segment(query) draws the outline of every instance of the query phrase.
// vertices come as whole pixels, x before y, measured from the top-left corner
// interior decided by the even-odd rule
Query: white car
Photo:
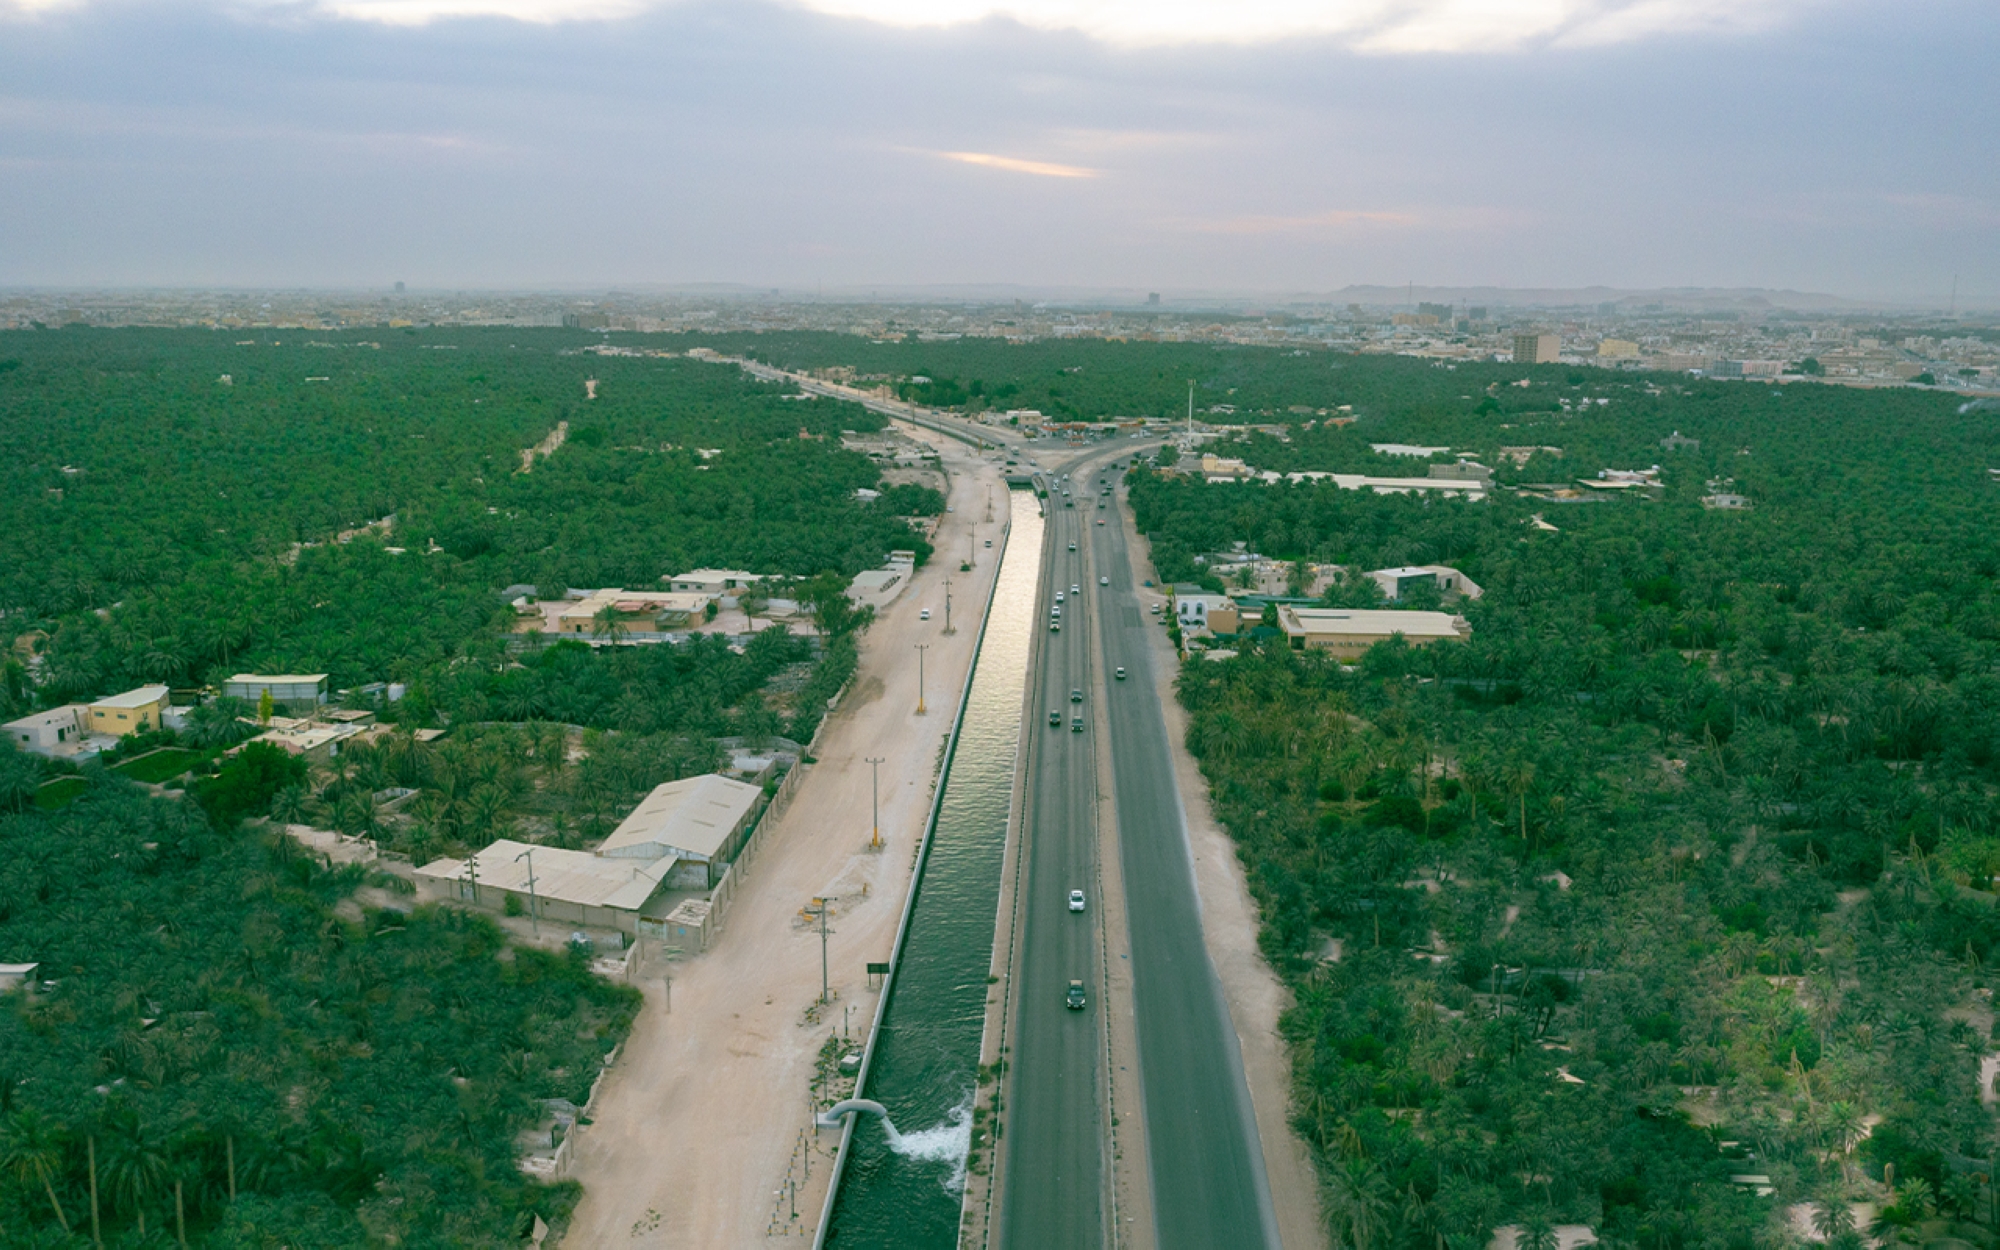
[[[1070,591],[1071,594],[1076,594],[1080,593],[1080,585],[1076,584],[1073,584]]]
[[[1054,599],[1055,603],[1059,604],[1065,601],[1063,592],[1059,590],[1060,591],[1055,592]]]
[[[1100,576],[1100,586],[1104,586],[1108,587],[1108,576]]]
[[[1079,889],[1073,889],[1068,896],[1068,907],[1071,912],[1082,912],[1086,909],[1085,893]]]
[[[920,610],[920,620],[927,621],[931,618],[931,610],[927,608]]]

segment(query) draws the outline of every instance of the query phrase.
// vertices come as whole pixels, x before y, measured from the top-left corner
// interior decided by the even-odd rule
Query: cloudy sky
[[[731,282],[799,288],[976,283],[1194,291],[1327,291],[1349,283],[1776,287],[1942,305],[1956,275],[1962,304],[2000,305],[2000,10],[1994,0],[762,0],[0,0],[0,285],[156,285],[512,287]]]

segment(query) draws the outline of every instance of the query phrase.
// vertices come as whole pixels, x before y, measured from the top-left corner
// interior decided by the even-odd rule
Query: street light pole
[[[879,826],[879,764],[885,761],[885,757],[869,757],[865,760],[871,764],[871,804],[873,816],[873,831],[870,849],[880,849],[882,845]]]
[[[951,623],[951,588],[948,576],[944,580],[945,604],[945,624],[943,632],[946,636],[954,633]]]
[[[827,899],[823,898],[814,899],[819,909],[820,931],[822,942],[822,995],[820,1001],[823,1004],[829,1001],[827,948]]]
[[[532,847],[515,856],[516,863],[525,858],[527,860],[528,872],[527,883],[529,888],[531,925],[535,937],[539,938],[538,905],[535,887],[536,883],[532,862]]]
[[[915,648],[919,654],[919,702],[916,714],[923,715],[927,712],[924,700],[924,653],[928,648],[928,644],[917,644]]]

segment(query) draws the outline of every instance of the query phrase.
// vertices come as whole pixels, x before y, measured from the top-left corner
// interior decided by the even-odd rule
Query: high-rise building
[[[1522,364],[1553,363],[1558,359],[1560,348],[1560,338],[1551,334],[1515,334],[1513,341],[1514,362]]]

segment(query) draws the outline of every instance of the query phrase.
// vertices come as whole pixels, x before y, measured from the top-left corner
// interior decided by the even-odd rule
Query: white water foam
[[[947,1191],[957,1195],[963,1191],[971,1139],[972,1112],[974,1093],[969,1092],[961,1103],[952,1110],[946,1123],[927,1129],[904,1134],[884,1115],[882,1122],[892,1151],[904,1157],[927,1162],[949,1162],[953,1164],[952,1174],[944,1184]]]

